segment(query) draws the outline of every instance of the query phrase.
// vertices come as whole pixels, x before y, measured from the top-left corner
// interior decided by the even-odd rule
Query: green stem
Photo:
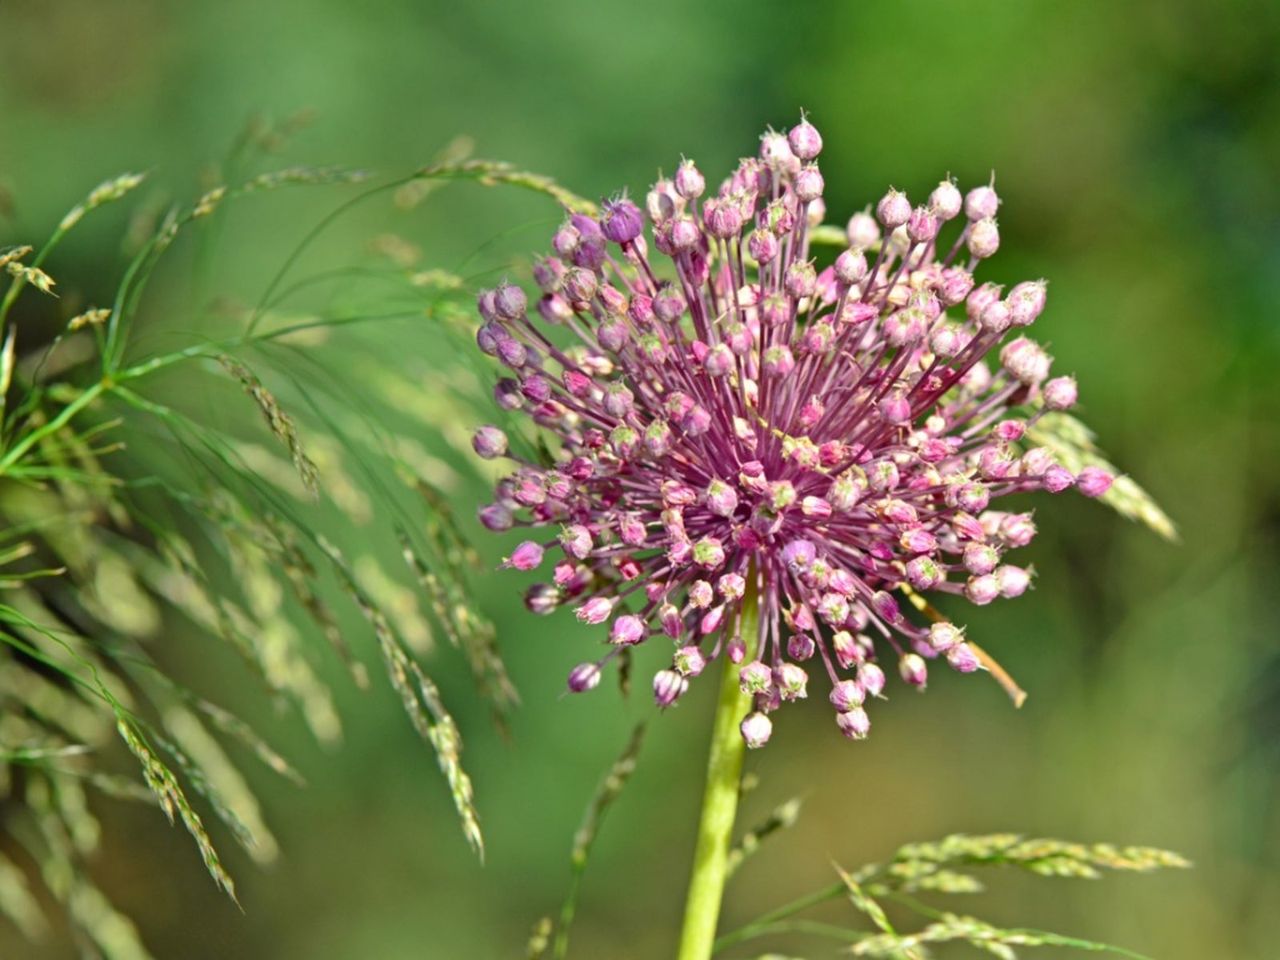
[[[711,957],[727,873],[727,861],[738,800],[745,745],[738,727],[751,707],[751,697],[740,690],[738,672],[726,659],[723,665],[720,691],[714,719],[704,794],[678,956],[679,960],[706,960]],[[755,644],[758,621],[754,577],[748,577],[748,592],[744,601],[741,630],[750,650]]]

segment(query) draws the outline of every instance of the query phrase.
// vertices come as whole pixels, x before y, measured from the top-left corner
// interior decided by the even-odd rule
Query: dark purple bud
[[[603,204],[601,219],[602,230],[606,238],[618,244],[628,244],[641,234],[643,227],[643,216],[637,205],[624,198],[617,201]]]
[[[480,507],[477,513],[478,518],[484,527],[493,532],[500,532],[510,529],[513,525],[513,519],[511,511],[504,505],[500,503],[493,503]]]
[[[589,691],[599,684],[601,677],[601,670],[598,664],[589,662],[580,664],[571,671],[568,678],[568,689],[575,693]]]
[[[657,706],[664,709],[674,704],[678,699],[688,688],[688,681],[685,676],[674,670],[662,670],[655,674],[653,684],[654,696]]]
[[[515,320],[524,315],[527,305],[526,296],[523,290],[517,286],[512,285],[504,280],[494,291],[493,310],[498,317],[508,320]]]

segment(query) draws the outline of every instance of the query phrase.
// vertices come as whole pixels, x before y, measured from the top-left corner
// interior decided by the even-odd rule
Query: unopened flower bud
[[[802,161],[809,161],[818,156],[822,149],[823,141],[817,129],[804,118],[788,132],[788,142],[792,153]]]
[[[870,729],[870,721],[865,709],[859,706],[836,714],[836,722],[842,734],[850,740],[861,740],[866,738]]]
[[[990,574],[971,577],[967,582],[964,591],[966,597],[977,606],[985,605],[990,603],[998,597],[1000,593],[999,583],[995,576]]]
[[[598,664],[588,662],[580,664],[572,669],[568,677],[567,685],[569,690],[576,693],[589,691],[599,684],[601,677],[601,670]]]
[[[705,179],[692,160],[683,160],[677,169],[674,179],[674,185],[677,193],[686,200],[692,200],[701,196],[705,190]]]
[[[994,255],[999,248],[1000,240],[998,227],[995,220],[989,218],[976,221],[970,225],[966,241],[970,254],[977,259],[986,259]]]
[[[899,674],[906,683],[923,690],[927,682],[927,666],[923,658],[914,653],[909,653],[902,656],[899,661]]]
[[[969,643],[960,643],[946,650],[946,658],[950,666],[958,672],[963,673],[971,673],[981,668],[981,662]]]
[[[887,229],[892,230],[907,223],[913,211],[910,202],[905,194],[891,188],[879,202],[876,209],[878,219]]]
[[[930,195],[929,200],[929,205],[933,212],[943,221],[951,220],[960,213],[963,205],[963,197],[953,181],[948,179],[940,182]]]
[[[602,206],[601,221],[602,230],[606,238],[616,243],[625,244],[635,240],[643,231],[643,217],[638,207],[630,201],[624,198],[613,202],[607,202]]]
[[[886,680],[884,673],[877,664],[870,662],[863,662],[858,665],[856,676],[857,682],[868,696],[875,697],[879,696],[884,688]]]
[[[761,747],[767,743],[772,733],[772,722],[766,714],[758,711],[750,714],[741,722],[740,729],[741,734],[748,748],[755,749]]]
[[[1045,405],[1051,410],[1060,411],[1068,410],[1076,404],[1078,394],[1076,382],[1071,376],[1063,376],[1050,379],[1043,384],[1042,393]]]
[[[865,693],[859,684],[850,678],[840,681],[834,685],[829,695],[829,700],[838,712],[845,712],[855,707],[861,706],[865,697]]]
[[[637,644],[644,638],[645,628],[643,621],[636,615],[626,614],[617,618],[611,626],[609,639],[611,643],[620,646],[627,646]]]
[[[493,459],[505,455],[508,449],[508,440],[506,434],[496,426],[487,425],[478,429],[473,436],[472,444],[476,453],[483,459]]]
[[[518,545],[507,560],[505,565],[521,571],[527,571],[535,569],[542,562],[544,550],[542,546],[532,541],[525,541]]]
[[[796,663],[785,662],[778,667],[774,674],[774,680],[777,689],[782,699],[788,701],[806,698],[807,694],[806,689],[808,676],[805,670]]]
[[[1107,471],[1095,466],[1087,466],[1076,476],[1076,486],[1085,497],[1095,498],[1104,495],[1110,488],[1114,480],[1113,476]]]
[[[654,698],[657,706],[664,709],[674,704],[678,699],[688,688],[688,681],[685,676],[674,670],[661,670],[655,674],[653,682]]]
[[[965,215],[972,222],[995,217],[1000,201],[998,196],[993,188],[989,186],[981,186],[969,191],[965,199]]]
[[[740,688],[744,694],[753,695],[767,693],[772,687],[773,673],[767,665],[759,660],[755,660],[742,666],[739,672]]]

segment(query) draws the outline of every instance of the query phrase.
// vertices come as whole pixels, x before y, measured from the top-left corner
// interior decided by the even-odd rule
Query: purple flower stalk
[[[895,189],[847,224],[848,247],[823,268],[810,253],[811,234],[824,217],[820,134],[806,120],[786,135],[767,133],[758,157],[745,159],[711,196],[703,174],[688,159],[649,192],[643,210],[624,197],[604,204],[599,219],[575,213],[559,228],[533,274],[542,293],[531,311],[524,291],[507,283],[480,293],[478,345],[511,371],[494,389],[499,407],[522,412],[555,440],[552,466],[519,458],[496,426],[479,428],[476,453],[517,463],[480,516],[487,529],[527,531],[506,565],[525,571],[553,561],[553,583],[531,587],[528,604],[539,613],[571,601],[581,622],[600,627],[608,652],[570,672],[570,690],[590,690],[617,651],[641,643],[672,643],[674,661],[653,680],[658,705],[672,706],[709,662],[726,658],[756,706],[741,728],[750,747],[769,740],[772,710],[806,696],[810,670],[826,672],[840,732],[859,740],[870,730],[865,703],[883,692],[891,656],[904,683],[923,689],[931,658],[968,673],[982,663],[958,626],[917,622],[903,611],[911,595],[949,594],[981,605],[1024,593],[1032,573],[1003,559],[1036,534],[1030,513],[990,508],[997,499],[1031,491],[1105,493],[1113,478],[1091,466],[1075,477],[1046,450],[1025,445],[1026,430],[1044,411],[1069,409],[1077,399],[1074,379],[1049,377],[1051,358],[1023,332],[1045,308],[1045,283],[977,284],[973,271],[1000,247],[995,189],[982,185],[965,194],[945,180],[919,205]]]

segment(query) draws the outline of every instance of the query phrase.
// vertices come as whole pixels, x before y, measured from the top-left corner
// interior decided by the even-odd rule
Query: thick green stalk
[[[751,697],[740,690],[738,671],[726,658],[723,664],[720,690],[713,725],[705,788],[678,956],[679,960],[706,960],[711,957],[727,873],[727,861],[738,801],[745,745],[738,727],[751,707]],[[742,634],[750,650],[754,648],[757,632],[757,609],[754,578],[750,577],[743,609]]]

